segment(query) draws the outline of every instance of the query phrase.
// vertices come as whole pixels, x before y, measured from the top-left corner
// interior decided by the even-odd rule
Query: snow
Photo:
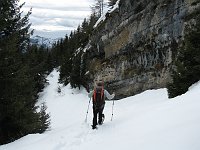
[[[149,90],[137,95],[119,100],[114,102],[114,114],[113,121],[111,121],[112,109],[113,101],[107,101],[104,111],[105,116],[106,116],[104,124],[96,130],[91,130],[92,114],[92,105],[90,104],[87,122],[85,122],[86,114],[89,102],[86,90],[71,89],[69,85],[65,87],[58,83],[59,72],[55,70],[46,78],[49,80],[49,84],[40,95],[39,105],[44,101],[48,107],[47,111],[50,112],[51,118],[51,129],[42,134],[31,134],[24,137],[9,144],[0,146],[0,150],[95,150],[111,149],[116,150],[179,150],[200,150],[200,145],[199,141],[200,137],[200,103],[199,99],[200,87],[200,83],[197,83],[191,87],[187,93],[172,99],[167,98],[167,89]],[[61,93],[57,93],[58,87],[61,86]]]
[[[98,19],[93,28],[96,28],[101,22],[105,21],[106,17],[107,12],[108,13],[111,13],[115,10],[119,8],[119,4],[120,0],[118,0],[114,6],[103,13],[99,19]]]
[[[42,46],[46,48],[52,48],[53,44],[55,44],[59,39],[60,41],[60,38],[54,39],[42,37],[37,35],[38,36],[35,36],[31,37],[30,41],[32,45]]]
[[[83,50],[84,53],[91,48],[91,46],[90,41],[85,47]]]

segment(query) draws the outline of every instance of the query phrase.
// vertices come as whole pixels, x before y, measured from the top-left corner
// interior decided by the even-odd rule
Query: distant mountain
[[[47,38],[36,35],[36,36],[31,37],[30,42],[32,45],[36,45],[45,47],[46,48],[51,48],[54,43],[60,39],[55,39]]]

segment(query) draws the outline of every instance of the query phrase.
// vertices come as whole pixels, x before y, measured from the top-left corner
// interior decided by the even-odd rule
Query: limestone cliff
[[[117,9],[111,13],[107,13],[105,21],[101,22],[94,30],[94,34],[92,35],[90,44],[93,45],[87,50],[91,83],[92,84],[93,79],[100,77],[104,79],[106,87],[110,92],[115,91],[117,98],[125,97],[131,95],[133,95],[148,89],[160,88],[165,87],[167,82],[170,81],[170,72],[173,65],[173,61],[176,56],[177,49],[183,39],[185,25],[193,21],[196,13],[199,13],[200,4],[200,0],[121,0]]]

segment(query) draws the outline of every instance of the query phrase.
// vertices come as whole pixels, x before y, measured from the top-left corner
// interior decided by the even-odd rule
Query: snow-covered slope
[[[112,112],[112,101],[107,101],[104,112],[106,116],[105,123],[96,130],[91,130],[92,114],[92,108],[90,104],[87,124],[85,121],[86,113],[89,101],[86,90],[72,90],[69,86],[63,87],[57,83],[59,74],[55,69],[48,77],[50,85],[46,87],[43,93],[41,93],[40,103],[45,101],[51,116],[51,129],[43,134],[28,135],[10,144],[0,146],[0,150],[95,150],[159,150],[200,150],[200,102],[199,98],[200,88],[200,83],[194,86],[184,95],[169,100],[167,97],[167,93],[166,89],[153,90],[149,90],[135,96],[130,97],[114,102],[114,116],[113,121],[110,121]],[[58,86],[61,86],[62,92],[58,95],[57,90]]]
[[[55,42],[59,40],[60,39],[55,39],[47,38],[36,35],[36,36],[31,37],[30,39],[30,43],[33,45],[42,46],[46,48],[51,48],[54,43],[57,43]]]

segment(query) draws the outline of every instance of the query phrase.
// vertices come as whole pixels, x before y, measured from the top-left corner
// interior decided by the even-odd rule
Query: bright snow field
[[[51,120],[51,129],[42,134],[36,134],[28,135],[14,142],[0,146],[0,150],[123,150],[200,150],[200,98],[200,83],[198,83],[192,87],[190,89],[187,93],[173,99],[168,99],[166,89],[153,90],[149,90],[137,95],[114,102],[114,114],[113,121],[111,121],[112,109],[113,101],[106,101],[106,105],[104,111],[105,116],[106,116],[104,124],[96,130],[91,130],[92,116],[92,105],[90,104],[87,122],[85,122],[86,115],[89,99],[85,90],[71,89],[69,85],[64,87],[58,83],[59,73],[56,69],[47,77],[49,84],[40,95],[39,104],[45,101],[48,108],[46,112],[50,112]],[[57,93],[59,85],[61,88],[61,93]]]

